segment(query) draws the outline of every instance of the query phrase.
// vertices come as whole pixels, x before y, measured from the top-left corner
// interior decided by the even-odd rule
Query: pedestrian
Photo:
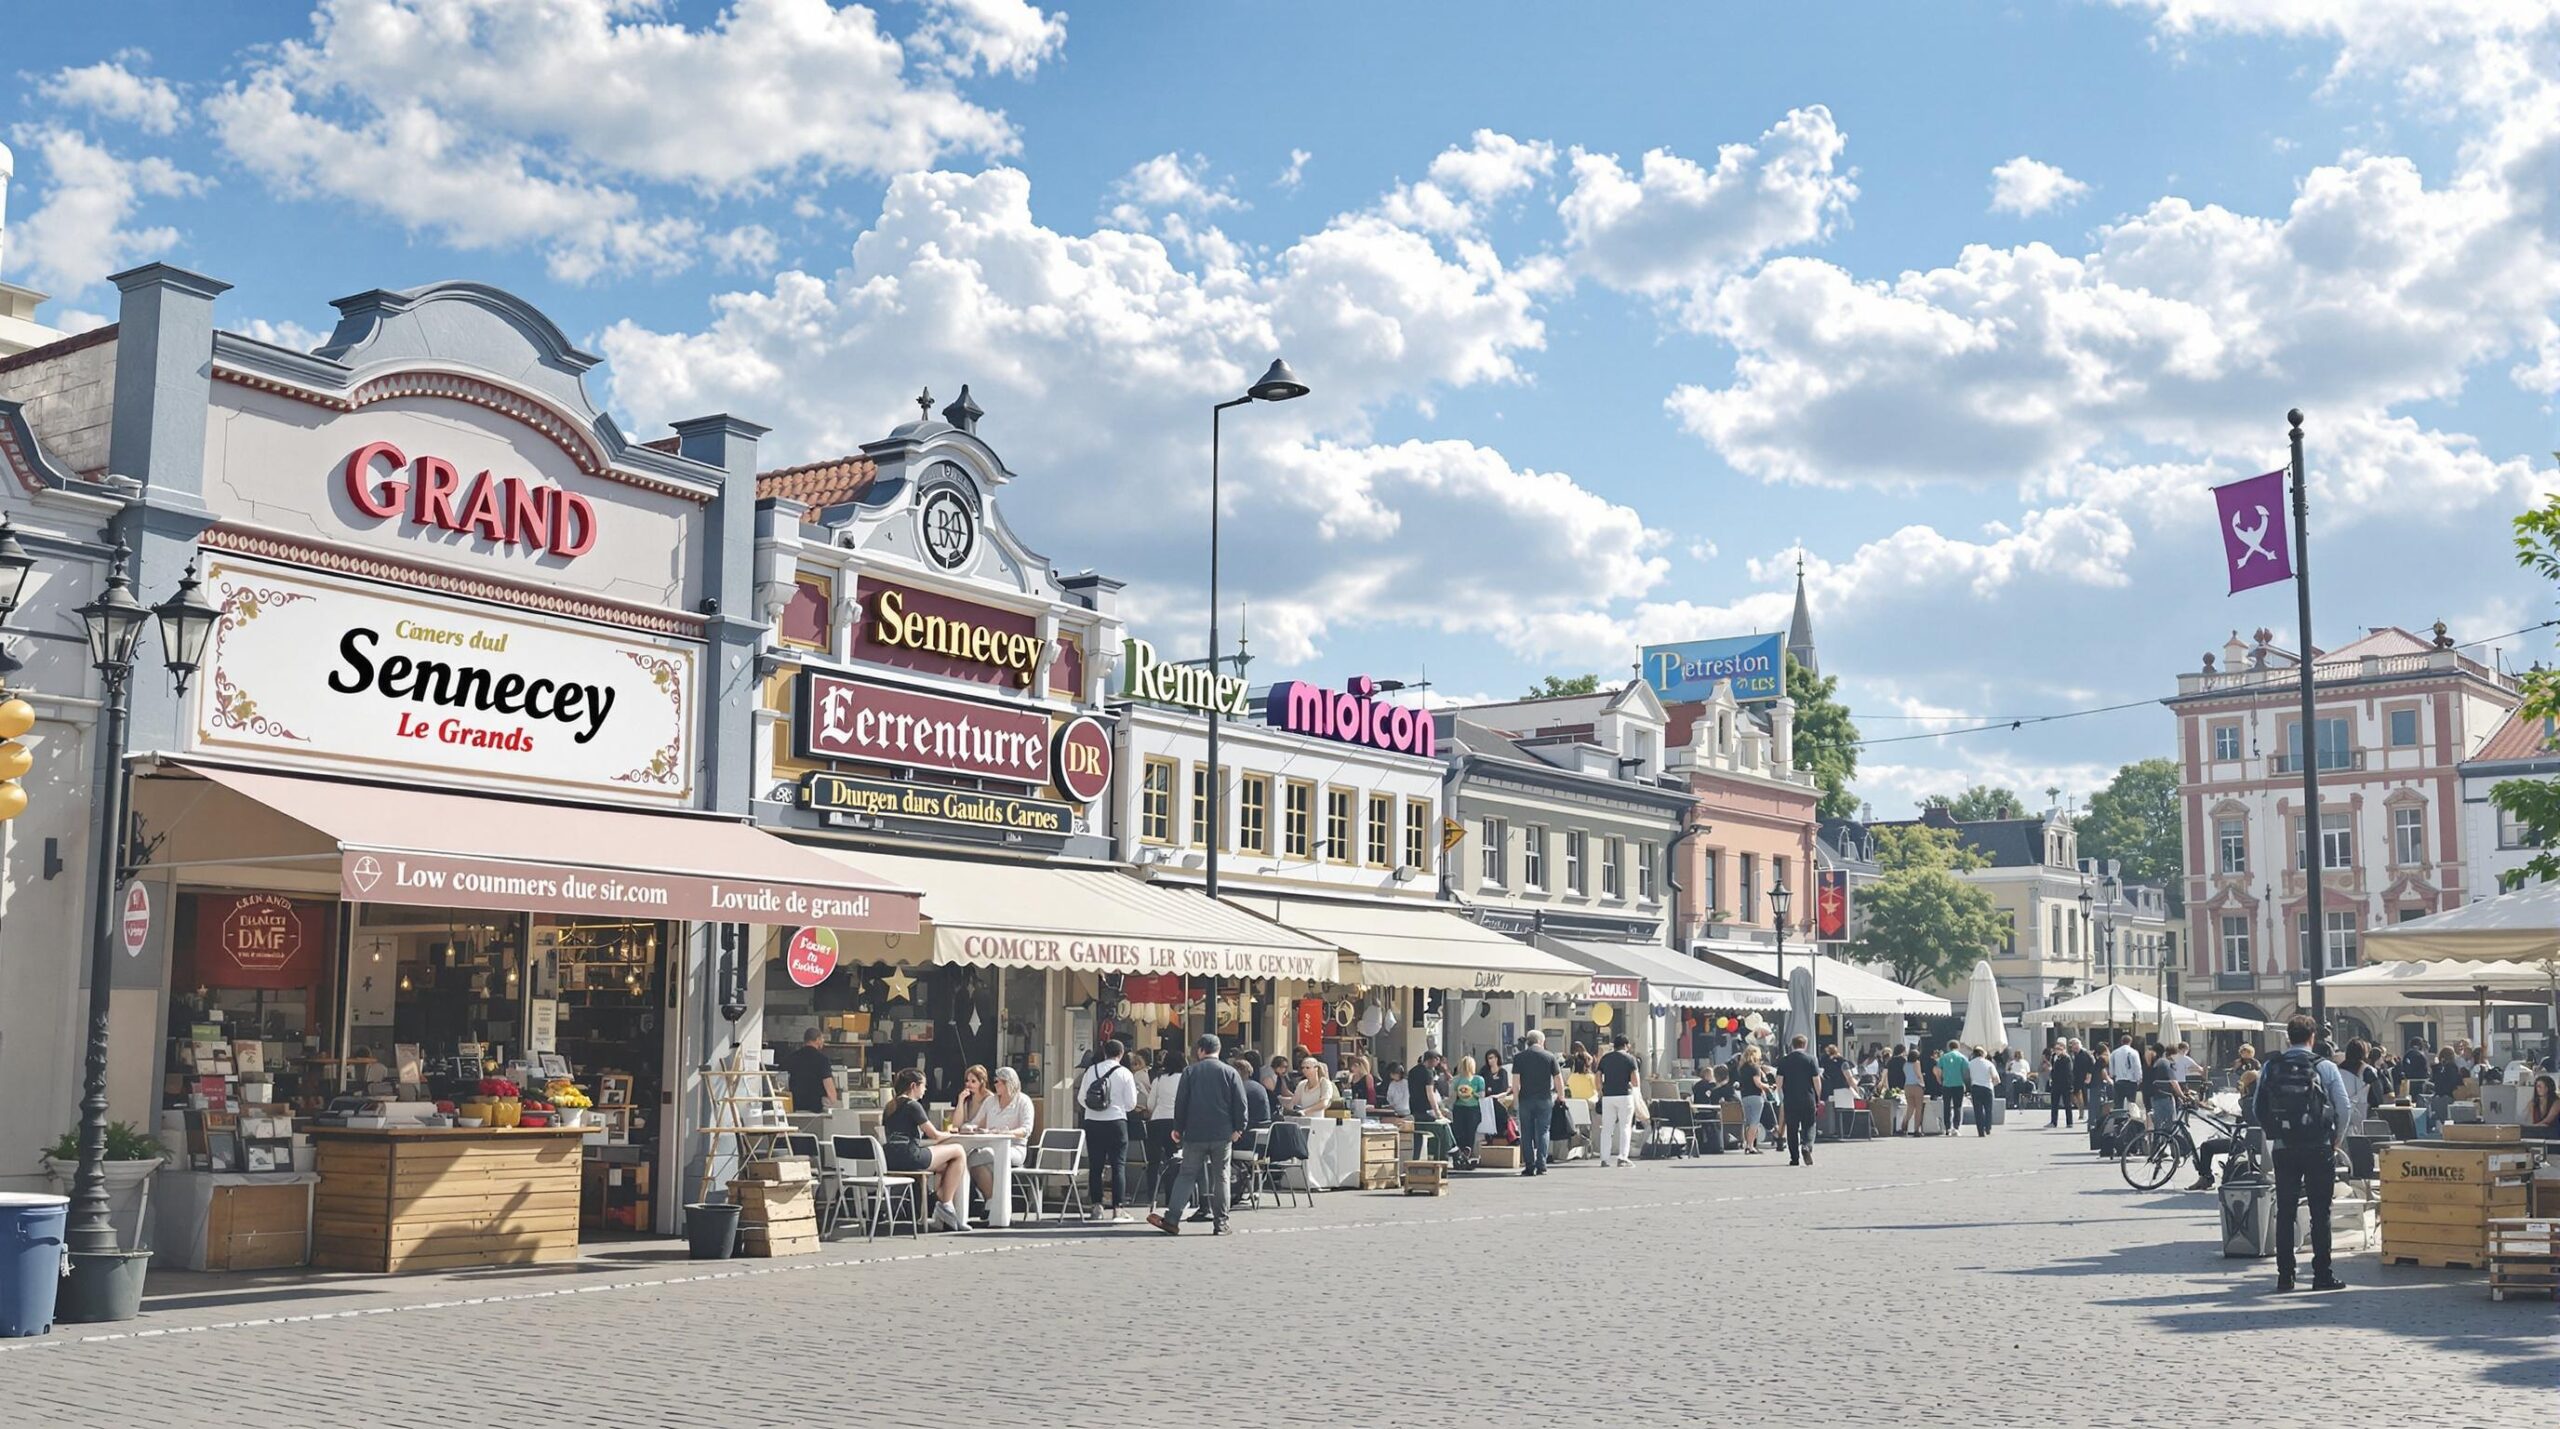
[[[2269,1062],[2258,1082],[2252,1119],[2267,1131],[2275,1173],[2278,1292],[2296,1290],[2294,1223],[2297,1209],[2308,1203],[2313,1274],[2310,1288],[2317,1291],[2344,1289],[2331,1264],[2331,1205],[2334,1188],[2333,1155],[2343,1144],[2351,1105],[2344,1077],[2336,1065],[2316,1056],[2311,1046],[2318,1027],[2308,1015],[2297,1014],[2287,1022],[2289,1046]]]
[[[2049,1100],[2048,1126],[2070,1127],[2076,1086],[2072,1056],[2067,1042],[2058,1042],[2048,1050],[2046,1069],[2046,1083]]]
[[[2363,1039],[2357,1037],[2348,1043],[2340,1069],[2346,1080],[2350,1094],[2350,1115],[2345,1126],[2351,1131],[2361,1128],[2368,1116],[2371,1103],[2372,1069],[2369,1060],[2371,1049]]]
[[[1819,1090],[1824,1068],[1807,1050],[1807,1037],[1798,1033],[1790,1039],[1790,1050],[1777,1061],[1776,1078],[1781,1091],[1786,1141],[1792,1166],[1812,1164],[1815,1119],[1819,1103]],[[1836,1047],[1825,1047],[1825,1052],[1836,1058]]]
[[[1631,1160],[1633,1127],[1643,1115],[1636,1096],[1641,1067],[1628,1051],[1629,1037],[1618,1033],[1611,1038],[1610,1050],[1601,1056],[1596,1065],[1600,1096],[1598,1160],[1601,1166],[1626,1165]]]
[[[2143,1056],[2136,1048],[2130,1033],[2121,1033],[2109,1058],[2109,1072],[2113,1099],[2117,1106],[2129,1109],[2137,1105],[2136,1099],[2145,1067]]]
[[[1544,1032],[1533,1028],[1524,1034],[1522,1045],[1510,1062],[1512,1111],[1523,1152],[1521,1174],[1527,1176],[1543,1175],[1547,1168],[1552,1144],[1548,1134],[1562,1072],[1558,1059],[1544,1049]]]
[[[1582,1103],[1588,1108],[1598,1095],[1598,1082],[1592,1055],[1576,1043],[1566,1061],[1565,1095],[1569,1100]]]
[[[1970,1097],[1974,1123],[1979,1137],[1986,1137],[1990,1134],[1994,1098],[1999,1073],[1997,1066],[1982,1047],[1977,1044],[1966,1064],[1966,1084]]]
[[[1897,1044],[1885,1055],[1878,1093],[1872,1098],[1881,1114],[1882,1134],[1899,1135],[1907,1134],[1910,1079],[1912,1071],[1905,1046]]]
[[[1403,1064],[1390,1061],[1385,1063],[1381,1081],[1389,1112],[1399,1116],[1410,1117],[1409,1085]]]
[[[2174,1127],[2178,1105],[2187,1094],[2174,1075],[2175,1064],[2173,1054],[2155,1047],[2146,1058],[2141,1088],[2142,1104],[2147,1113],[2150,1126],[2155,1133],[2165,1135]]]
[[[1454,1163],[1461,1168],[1471,1168],[1477,1163],[1476,1147],[1481,1130],[1484,1082],[1477,1072],[1473,1056],[1461,1056],[1453,1083],[1452,1116],[1455,1139]]]
[[[2024,1049],[2010,1048],[2006,1055],[2006,1064],[2003,1070],[2003,1088],[2008,1109],[2012,1113],[2018,1112],[2023,1097],[2032,1087],[2030,1067]]]
[[[1149,1087],[1147,1137],[1148,1168],[1150,1173],[1149,1204],[1156,1207],[1165,1203],[1175,1174],[1178,1152],[1172,1135],[1177,1091],[1184,1066],[1180,1053],[1169,1049],[1159,1052]]]
[[[1087,1214],[1092,1221],[1117,1222],[1127,1219],[1120,1209],[1125,1199],[1125,1158],[1129,1115],[1136,1105],[1136,1082],[1121,1061],[1128,1049],[1118,1039],[1109,1039],[1079,1080],[1077,1095],[1086,1145],[1087,1169]]]
[[[1502,1053],[1495,1049],[1486,1052],[1482,1069],[1484,1084],[1485,1105],[1488,1109],[1488,1138],[1497,1142],[1508,1138],[1511,1133],[1511,1123],[1507,1102],[1511,1086]]]
[[[1927,1069],[1918,1042],[1905,1045],[1901,1053],[1903,1072],[1902,1087],[1904,1134],[1916,1137],[1925,1135],[1925,1116],[1930,1092]]]
[[[1249,1129],[1245,1078],[1220,1058],[1220,1041],[1214,1034],[1204,1034],[1196,1040],[1194,1060],[1182,1074],[1175,1091],[1175,1123],[1172,1133],[1182,1161],[1165,1211],[1148,1215],[1148,1223],[1166,1235],[1178,1234],[1182,1218],[1195,1193],[1204,1200],[1216,1235],[1228,1233],[1229,1177],[1232,1150]]]
[[[2085,1123],[2095,1118],[2097,1091],[2101,1067],[2100,1060],[2091,1048],[2085,1045],[2078,1038],[2069,1039],[2073,1064],[2075,1098]]]
[[[1957,1042],[1950,1041],[1940,1055],[1937,1064],[1942,1114],[1942,1135],[1954,1136],[1965,1120],[1965,1111],[1971,1079],[1971,1061]]]
[[[1818,1099],[1828,1102],[1840,1091],[1853,1090],[1853,1070],[1837,1044],[1824,1044],[1818,1061],[1822,1072]]]
[[[1771,1081],[1768,1070],[1761,1062],[1758,1046],[1746,1046],[1734,1066],[1734,1084],[1742,1106],[1743,1126],[1743,1149],[1746,1154],[1760,1154],[1759,1144],[1765,1100]]]
[[[2191,1055],[2189,1043],[2181,1041],[2173,1048],[2172,1063],[2172,1077],[2182,1087],[2190,1083],[2201,1070],[2201,1064]]]

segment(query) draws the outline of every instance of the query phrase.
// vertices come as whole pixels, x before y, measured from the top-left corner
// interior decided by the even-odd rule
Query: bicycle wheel
[[[2144,1190],[2153,1189],[2155,1184],[2144,1179],[2149,1174],[2153,1143],[2160,1138],[2147,1127],[2130,1128],[2125,1132],[2118,1158],[2119,1171],[2126,1183],[2134,1189]]]
[[[2138,1190],[2159,1190],[2172,1179],[2191,1152],[2184,1149],[2183,1138],[2174,1133],[2146,1135],[2142,1159],[2139,1164],[2129,1157],[2122,1168],[2126,1180]]]

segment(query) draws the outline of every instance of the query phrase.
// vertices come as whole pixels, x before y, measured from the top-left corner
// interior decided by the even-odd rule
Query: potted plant
[[[143,1210],[146,1184],[167,1157],[167,1149],[126,1121],[114,1121],[106,1129],[104,1165],[112,1218],[124,1235],[129,1248],[143,1240]],[[79,1162],[78,1128],[67,1130],[41,1159],[57,1194],[70,1195]]]

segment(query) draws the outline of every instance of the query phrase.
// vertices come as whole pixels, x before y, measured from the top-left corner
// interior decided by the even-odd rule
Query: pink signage
[[[1265,705],[1265,723],[1280,729],[1400,753],[1431,757],[1436,756],[1436,732],[1429,712],[1376,699],[1376,683],[1370,676],[1354,676],[1343,691],[1330,691],[1302,681],[1281,681],[1270,688]]]

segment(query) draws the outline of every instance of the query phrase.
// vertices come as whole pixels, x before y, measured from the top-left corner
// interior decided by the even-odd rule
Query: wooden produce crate
[[[2533,1153],[2502,1141],[2446,1142],[2396,1143],[2380,1151],[2382,1259],[2436,1268],[2484,1268],[2488,1261],[2490,1220],[2525,1215],[2530,1211],[2529,1175]]]
[[[1436,1160],[1414,1160],[1403,1163],[1402,1188],[1407,1195],[1427,1195],[1436,1196],[1445,1194],[1448,1187],[1448,1162]]]
[[[1399,1168],[1398,1146],[1404,1133],[1394,1128],[1364,1129],[1361,1143],[1360,1188],[1366,1190],[1394,1189],[1397,1185]]]
[[[772,1258],[815,1253],[821,1245],[813,1220],[805,1225],[741,1226],[742,1253],[749,1258]]]
[[[205,1231],[204,1270],[225,1271],[286,1268],[304,1265],[308,1259],[313,1196],[310,1187],[300,1184],[213,1186]]]
[[[575,1129],[318,1128],[311,1132],[318,1148],[313,1264],[320,1268],[386,1273],[576,1260],[581,1176],[580,1132]]]
[[[2513,1294],[2560,1300],[2560,1220],[2549,1218],[2498,1218],[2489,1223],[2489,1279],[2492,1300],[2503,1301]]]
[[[1521,1164],[1521,1149],[1518,1145],[1496,1143],[1481,1145],[1478,1150],[1478,1164],[1485,1170],[1518,1170]]]
[[[2442,1140],[2463,1145],[2486,1143],[2520,1143],[2522,1139],[2522,1126],[2510,1123],[2451,1123],[2442,1128]]]
[[[782,1157],[752,1160],[747,1163],[742,1180],[757,1182],[805,1183],[813,1180],[812,1163],[805,1157]]]

